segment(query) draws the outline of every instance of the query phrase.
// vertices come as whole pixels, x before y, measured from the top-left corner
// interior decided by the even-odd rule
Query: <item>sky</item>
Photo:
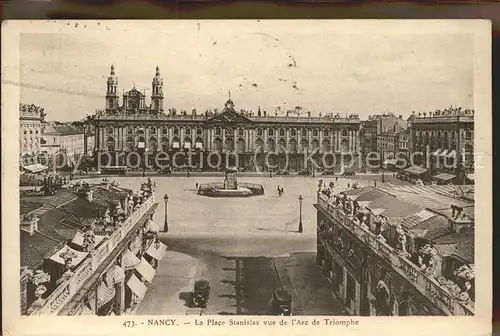
[[[45,108],[48,120],[68,121],[80,119],[105,107],[106,81],[113,63],[119,81],[118,94],[133,88],[146,92],[148,105],[155,68],[159,66],[164,83],[164,107],[191,110],[222,109],[230,91],[236,108],[257,111],[258,106],[272,114],[279,106],[283,111],[299,105],[314,114],[323,113],[359,114],[362,120],[373,114],[392,112],[406,117],[413,111],[421,112],[445,108],[451,105],[473,108],[473,38],[457,25],[442,25],[402,23],[398,21],[381,25],[372,22],[288,21],[53,21],[33,22],[20,36],[19,67],[7,70],[19,72],[20,102],[39,105]]]

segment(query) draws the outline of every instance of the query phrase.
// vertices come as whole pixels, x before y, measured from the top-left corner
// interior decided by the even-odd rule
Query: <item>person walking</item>
[[[284,189],[282,186],[281,191],[281,195],[285,194],[284,193]]]
[[[199,186],[197,182],[195,185],[196,190],[197,188],[198,190],[198,186]]]

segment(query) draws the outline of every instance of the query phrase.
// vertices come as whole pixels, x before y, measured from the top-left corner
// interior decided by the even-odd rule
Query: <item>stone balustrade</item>
[[[89,256],[88,256],[69,279],[59,285],[46,300],[44,305],[37,310],[33,311],[31,315],[56,315],[70,300],[79,291],[86,280],[90,278],[97,269],[113,251],[121,241],[154,203],[154,193],[130,215],[124,221],[121,226],[116,229],[107,240],[106,240]]]
[[[317,200],[317,204],[331,219],[345,227],[360,240],[366,243],[375,254],[391,264],[393,269],[413,285],[419,292],[430,300],[440,309],[448,315],[467,316],[474,315],[474,311],[473,302],[463,302],[454,297],[447,289],[439,284],[437,280],[421,271],[418,267],[405,257],[400,255],[388,244],[377,239],[375,235],[352,221],[353,217],[345,214],[342,210],[328,202],[328,198],[324,195],[318,192]]]

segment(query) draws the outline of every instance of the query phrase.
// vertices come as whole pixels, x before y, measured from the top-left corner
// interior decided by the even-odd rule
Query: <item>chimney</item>
[[[38,226],[39,218],[34,215],[30,214],[29,215],[25,215],[22,219],[21,224],[21,230],[27,232],[31,235],[32,235],[38,230]]]

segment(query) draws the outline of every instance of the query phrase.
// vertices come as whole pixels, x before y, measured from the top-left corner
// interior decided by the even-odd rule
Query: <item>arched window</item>
[[[191,133],[191,129],[188,127],[186,127],[185,130],[185,134],[186,134],[190,135]]]
[[[162,134],[166,135],[167,133],[168,135],[168,128],[163,128],[162,130]]]
[[[307,135],[307,130],[306,129],[302,129],[302,134],[300,134],[304,137],[308,136]]]
[[[173,130],[173,134],[175,135],[179,135],[179,129],[176,127],[174,127]]]
[[[259,136],[263,136],[263,129],[259,128],[257,131],[257,135]]]
[[[284,129],[280,129],[279,134],[279,135],[283,137],[284,135],[285,137],[285,130]]]
[[[290,135],[293,137],[297,136],[296,135],[296,130],[295,129],[291,129],[290,131]]]
[[[219,127],[215,129],[215,134],[217,135],[221,135],[222,133],[221,127],[220,129]]]
[[[324,130],[323,132],[323,136],[328,137],[329,135],[329,130]]]
[[[201,135],[203,132],[201,128],[197,128],[197,133],[196,131],[197,135]]]

